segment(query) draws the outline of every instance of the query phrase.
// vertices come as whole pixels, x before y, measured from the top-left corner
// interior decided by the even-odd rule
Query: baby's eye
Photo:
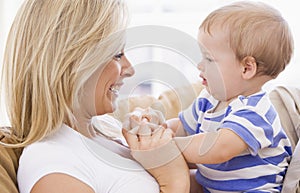
[[[118,54],[114,56],[114,58],[116,61],[120,61],[122,57],[124,54],[123,52],[119,53]]]

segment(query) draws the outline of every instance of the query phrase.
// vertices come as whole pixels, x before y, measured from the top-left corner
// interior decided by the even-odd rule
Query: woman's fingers
[[[151,140],[152,131],[149,125],[145,124],[141,124],[139,130],[138,129],[138,134],[137,136],[139,140],[139,145],[140,149],[144,149],[145,147],[149,147],[151,143],[152,138]]]
[[[172,140],[173,136],[173,131],[170,129],[166,129],[162,126],[158,126],[160,127],[152,133],[151,144],[149,145],[153,148],[159,148],[159,147],[164,145]]]
[[[136,127],[139,126],[140,122],[139,117],[135,115],[129,114],[128,113],[125,117],[125,121],[123,123],[123,128],[129,131],[130,130],[131,130]]]
[[[140,123],[139,117],[135,116],[137,115],[133,115],[129,118],[130,124],[130,128],[133,128],[139,125]]]
[[[128,144],[132,150],[149,150],[157,148],[171,141],[173,137],[173,133],[171,129],[167,129],[160,125],[158,125],[147,123],[143,123],[138,126],[128,131],[125,129],[123,129],[123,134]]]
[[[159,143],[164,132],[165,128],[161,126],[158,127],[153,131],[152,136],[152,142],[151,146],[155,146]]]
[[[123,128],[122,131],[122,133],[126,141],[130,148],[130,149],[135,150],[139,150],[139,143],[138,139],[139,140],[136,134],[134,134]]]
[[[164,132],[161,138],[164,139],[168,139],[166,140],[171,139],[172,139],[174,134],[172,130],[170,128],[166,128],[164,131]]]
[[[152,128],[150,128],[154,126],[146,124],[145,124],[141,124],[128,131],[127,129],[123,129],[122,132],[129,146],[132,150],[140,150],[145,148],[143,147],[149,147],[149,146],[151,143]]]

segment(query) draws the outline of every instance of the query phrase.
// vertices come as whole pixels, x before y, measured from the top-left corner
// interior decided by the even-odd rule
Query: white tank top
[[[159,186],[153,177],[149,174],[136,162],[132,160],[127,148],[113,141],[100,136],[90,139],[85,137],[66,125],[64,125],[51,135],[40,141],[26,147],[20,157],[18,173],[17,175],[19,188],[20,193],[29,193],[36,182],[44,176],[53,173],[63,173],[71,176],[87,184],[97,193],[124,193],[128,192],[133,193],[159,193]]]

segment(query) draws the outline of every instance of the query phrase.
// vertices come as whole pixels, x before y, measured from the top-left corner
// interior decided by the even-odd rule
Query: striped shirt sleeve
[[[213,108],[214,104],[216,101],[207,91],[206,89],[203,89],[200,94],[189,107],[185,110],[179,113],[179,118],[182,123],[184,128],[190,135],[202,132],[200,128],[201,128],[201,124],[199,121],[203,116],[206,111],[212,108]]]

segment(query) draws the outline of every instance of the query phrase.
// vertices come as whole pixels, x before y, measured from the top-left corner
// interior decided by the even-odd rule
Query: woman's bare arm
[[[73,177],[66,174],[58,173],[52,173],[41,178],[33,187],[31,191],[31,193],[64,193],[68,192],[77,193],[95,193],[93,189],[89,186],[83,182]]]

